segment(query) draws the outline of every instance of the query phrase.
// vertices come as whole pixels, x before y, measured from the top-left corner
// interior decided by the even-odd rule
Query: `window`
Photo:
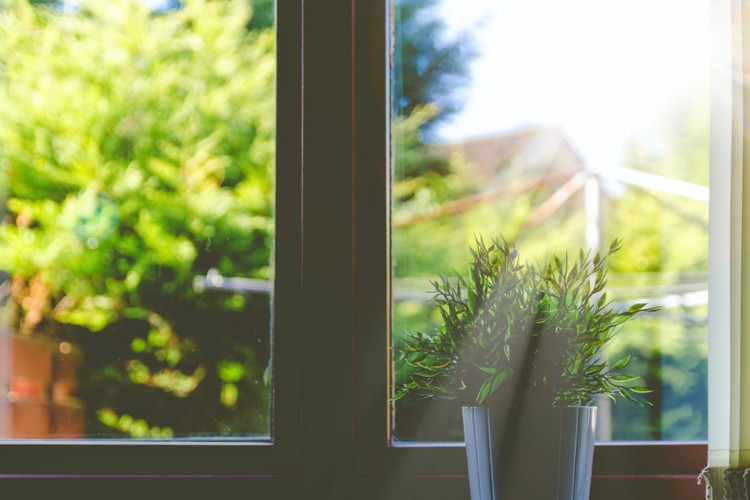
[[[467,498],[464,458],[461,446],[389,446],[390,413],[388,409],[389,351],[385,333],[390,331],[388,231],[388,92],[386,80],[389,45],[386,27],[390,17],[388,2],[333,1],[321,3],[286,1],[277,4],[277,166],[274,318],[273,441],[265,444],[188,442],[180,444],[3,443],[0,449],[0,468],[4,487],[29,495],[37,490],[48,492],[50,486],[90,491],[107,487],[142,495],[154,490],[207,496],[230,488],[243,490],[263,498]],[[605,445],[597,449],[593,498],[700,498],[703,489],[695,484],[695,474],[705,463],[705,445]],[[39,481],[39,476],[74,476],[81,480]],[[88,476],[110,477],[105,484]],[[8,481],[9,477],[32,479],[28,481]]]
[[[273,2],[253,2],[255,16],[247,2],[194,2],[148,8],[138,1],[76,6],[68,3],[56,9],[13,3],[3,9],[3,121],[1,129],[4,214],[1,237],[0,268],[4,273],[3,380],[10,386],[2,403],[1,439],[109,438],[174,439],[202,437],[268,439],[270,435],[270,285],[273,281],[274,71]]]
[[[546,262],[551,255],[575,257],[580,249],[604,254],[614,239],[622,241],[621,249],[610,258],[607,297],[617,309],[642,301],[662,309],[626,325],[605,354],[615,360],[632,355],[630,369],[651,390],[648,406],[599,398],[597,434],[600,441],[705,441],[707,428],[709,92],[709,1],[592,2],[585,0],[517,4],[512,2],[432,2],[396,0],[393,66],[391,72],[393,163],[392,195],[393,345],[396,380],[404,383],[415,371],[398,356],[406,332],[432,332],[441,321],[428,292],[439,275],[464,274],[475,238],[506,240],[516,248],[521,262]],[[462,440],[460,412],[448,413],[440,401],[420,402],[406,399],[396,402],[394,437],[398,440]]]
[[[285,144],[284,151],[276,155],[280,180],[276,190],[281,199],[296,200],[300,175],[299,156],[294,154],[295,147],[299,151],[299,117],[301,113],[299,101],[299,44],[298,14],[293,5],[281,9],[288,24],[277,28],[278,32],[290,33],[278,45],[286,57],[275,57],[274,2],[259,0],[253,3],[255,17],[250,21],[249,3],[240,2],[184,2],[175,10],[176,5],[154,7],[159,12],[151,13],[138,2],[121,2],[89,6],[94,11],[79,12],[78,3],[65,5],[64,9],[44,6],[34,11],[17,1],[3,6],[9,10],[22,9],[23,21],[29,23],[50,21],[44,36],[33,37],[32,25],[28,31],[16,32],[17,37],[32,36],[30,40],[21,40],[20,47],[36,45],[25,59],[18,58],[13,62],[27,61],[30,67],[17,87],[4,84],[3,91],[23,91],[22,86],[34,82],[62,95],[31,95],[40,108],[36,115],[26,112],[42,122],[44,126],[32,128],[17,113],[15,123],[20,135],[28,131],[39,147],[47,147],[57,155],[69,154],[78,173],[89,175],[91,186],[113,188],[106,174],[111,161],[117,167],[145,167],[155,179],[139,179],[137,168],[133,168],[130,188],[121,181],[119,188],[141,191],[135,196],[152,197],[140,206],[131,206],[139,222],[120,224],[120,234],[134,232],[139,244],[155,243],[164,252],[154,260],[166,259],[150,270],[142,269],[135,262],[131,270],[134,285],[138,286],[138,278],[151,281],[167,293],[159,296],[159,292],[135,305],[136,309],[150,301],[187,318],[184,313],[196,315],[187,322],[198,327],[207,336],[209,351],[201,354],[206,361],[217,354],[221,358],[213,367],[200,368],[201,362],[191,368],[180,364],[191,356],[192,347],[176,341],[173,334],[177,320],[154,310],[145,316],[125,318],[142,324],[131,330],[129,338],[118,347],[91,336],[87,362],[94,363],[107,359],[122,371],[114,378],[139,379],[148,387],[165,390],[179,397],[157,411],[164,413],[183,413],[184,421],[193,420],[182,432],[171,426],[155,423],[161,418],[153,414],[149,417],[138,416],[138,412],[151,412],[158,407],[149,397],[126,395],[121,401],[130,399],[131,412],[119,412],[112,405],[102,402],[119,389],[109,380],[103,391],[90,398],[85,408],[89,411],[86,437],[95,439],[81,440],[81,415],[66,418],[38,404],[40,421],[33,421],[27,412],[13,422],[3,421],[3,426],[11,431],[3,433],[3,457],[14,457],[11,462],[3,458],[3,473],[13,475],[38,474],[101,474],[116,475],[180,473],[185,474],[242,474],[289,470],[296,464],[290,443],[299,443],[299,403],[294,394],[300,394],[290,382],[299,368],[294,368],[299,336],[298,313],[275,319],[276,332],[285,332],[274,345],[276,352],[293,366],[283,369],[280,377],[274,377],[269,359],[269,307],[278,307],[289,312],[299,308],[295,283],[299,283],[299,213],[293,201],[278,210],[275,216],[280,228],[273,237],[273,176],[275,141]],[[72,210],[74,223],[81,222],[82,234],[72,233],[80,242],[71,242],[91,251],[111,245],[112,227],[123,220],[117,220],[116,199],[93,189],[81,189],[82,195],[69,198],[79,202],[79,210]],[[213,262],[204,261],[206,268],[199,270],[200,264],[188,269],[173,266],[175,259],[209,253],[212,244],[191,245],[181,222],[206,222],[214,216],[222,218],[221,210],[247,230],[222,234],[218,224],[214,224],[216,243],[236,247],[223,256],[216,254]],[[60,403],[56,388],[48,388],[38,368],[29,371],[12,373],[8,385],[8,402],[3,396],[3,407],[13,407],[17,402],[32,406],[50,399]],[[103,123],[100,131],[95,120],[87,125],[84,121],[98,114],[115,117],[123,111],[141,114],[132,124],[138,137],[119,137],[127,131],[116,130],[106,138],[109,123]],[[68,324],[80,319],[89,330],[97,330],[93,324],[104,316],[102,333],[107,333],[106,311],[97,311],[97,305],[111,306],[112,302],[95,297],[87,303],[95,310],[75,312],[75,308],[86,303],[74,304]],[[189,184],[193,180],[198,188],[188,195],[217,197],[202,207],[217,212],[207,218],[187,216],[191,208],[180,195],[188,194],[179,183]],[[34,342],[34,355],[45,359],[76,355],[78,344],[72,339],[57,337],[52,354]],[[92,128],[90,135],[101,140],[100,144],[74,144],[65,150],[66,127],[73,127],[77,120]],[[186,412],[180,408],[197,382],[195,376],[212,379],[211,401],[197,402]],[[177,165],[182,161],[193,164],[195,177],[191,179],[173,176],[175,154]],[[254,311],[249,315],[240,314],[233,327],[223,318],[212,324],[222,314],[238,307],[248,313],[247,304]],[[102,268],[93,270],[94,281],[114,263],[88,258],[81,261],[85,265]],[[287,62],[277,68],[284,82],[279,84],[279,94],[289,96],[275,109],[276,58]],[[238,283],[242,285],[262,285],[260,292],[253,295],[232,293],[228,288]],[[121,269],[113,272],[108,280],[101,279],[104,286],[127,286],[128,275],[118,275]],[[42,164],[35,180],[56,187],[49,180],[50,174],[66,174]],[[278,260],[286,262],[282,271],[275,273],[269,268],[274,244],[278,249]],[[10,171],[7,162],[3,167],[3,174],[34,177],[33,169]],[[270,302],[268,293],[269,283],[287,282]],[[252,405],[242,410],[242,392],[259,396]],[[211,120],[221,115],[237,117],[236,123],[211,124]],[[44,74],[44,50],[57,55],[50,64],[49,75]],[[122,70],[121,81],[107,84],[111,68]],[[124,435],[144,440],[119,446],[114,440]],[[235,414],[228,419],[212,413],[221,406]],[[101,154],[101,163],[86,164],[86,155]],[[280,386],[290,387],[273,398],[273,409],[269,405],[273,389]],[[116,250],[126,254],[129,243],[120,237]],[[130,23],[133,37],[128,38],[120,30],[123,23]],[[99,382],[113,374],[110,369],[91,378]],[[231,262],[254,262],[242,272]],[[117,164],[119,151],[128,151],[124,165]],[[289,132],[275,134],[274,114],[278,115],[279,128]],[[24,187],[18,176],[8,180],[14,187]],[[240,387],[248,382],[261,388],[258,392]],[[43,107],[69,112],[45,115]],[[71,38],[68,44],[60,44],[52,35]],[[199,302],[219,304],[219,308],[204,309]],[[28,354],[28,343],[20,342],[21,354]],[[115,96],[111,100],[95,99],[108,92]],[[104,460],[118,455],[131,457],[119,463],[117,459]],[[4,159],[13,152],[7,144],[3,148]],[[170,228],[162,224],[166,218],[178,224]],[[115,44],[117,50],[99,46],[107,42]],[[79,51],[80,56],[64,58],[70,51]],[[199,186],[204,181],[215,186],[206,190]],[[109,31],[98,29],[97,22],[108,25]],[[76,130],[70,130],[69,143],[74,142]],[[198,298],[197,303],[183,300],[190,295]],[[153,190],[153,182],[165,179],[164,183]],[[10,120],[3,120],[4,132],[8,132]],[[108,349],[122,349],[121,354],[106,353]],[[64,65],[86,64],[78,70]],[[76,106],[76,89],[87,95],[81,95]],[[162,369],[153,369],[153,360],[162,365]],[[151,165],[143,159],[153,153]],[[237,68],[253,65],[249,72]],[[129,120],[121,120],[119,126],[126,127]],[[224,342],[232,336],[243,340]],[[269,383],[266,387],[262,380],[263,372]],[[249,324],[248,317],[255,318],[255,325]],[[26,194],[34,195],[34,189],[27,189]],[[13,76],[23,73],[17,67]],[[52,129],[56,120],[60,130]],[[73,253],[78,247],[71,246],[68,250]],[[242,169],[257,169],[253,174]],[[129,55],[128,50],[143,52]],[[236,164],[230,157],[243,160]],[[41,73],[41,77],[35,81],[35,73]],[[59,73],[67,77],[56,80]],[[181,141],[191,135],[194,140]],[[158,239],[169,245],[158,245]],[[2,414],[13,416],[13,410]],[[97,106],[85,106],[93,101]],[[3,371],[9,366],[3,361]],[[216,446],[223,441],[227,446]],[[201,228],[191,227],[188,232]],[[209,77],[208,83],[200,80]]]

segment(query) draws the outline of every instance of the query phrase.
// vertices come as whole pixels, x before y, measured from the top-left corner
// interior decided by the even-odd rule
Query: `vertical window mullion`
[[[352,59],[351,26],[352,4],[351,0],[333,0],[324,3],[308,2],[304,8],[303,181],[303,358],[302,365],[303,435],[302,439],[303,487],[306,496],[336,498],[345,494],[351,474],[351,443],[352,439],[351,402],[354,389],[352,373],[352,202]]]

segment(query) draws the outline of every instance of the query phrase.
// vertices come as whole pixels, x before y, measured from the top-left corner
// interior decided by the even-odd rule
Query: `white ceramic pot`
[[[463,407],[463,417],[471,496],[471,500],[588,500],[589,496],[595,437],[596,407],[546,408],[520,408],[504,409],[477,407]]]

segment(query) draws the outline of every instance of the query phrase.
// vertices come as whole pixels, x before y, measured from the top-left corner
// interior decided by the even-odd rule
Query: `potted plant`
[[[638,303],[623,311],[614,310],[606,297],[607,258],[621,246],[616,239],[602,257],[581,251],[576,259],[554,257],[546,264],[522,264],[516,249],[501,239],[488,246],[478,237],[468,277],[443,278],[433,283],[434,295],[443,323],[434,333],[407,333],[401,358],[413,371],[397,388],[395,399],[407,396],[432,399],[440,398],[457,400],[463,407],[464,429],[472,499],[587,499],[589,494],[596,414],[593,397],[599,393],[614,399],[619,397],[647,404],[641,395],[650,391],[633,384],[637,378],[622,372],[632,360],[629,356],[610,363],[601,353],[624,323],[652,309]]]

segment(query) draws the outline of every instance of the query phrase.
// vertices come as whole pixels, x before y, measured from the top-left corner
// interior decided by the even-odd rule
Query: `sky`
[[[178,0],[138,0],[143,4],[157,12],[161,12],[176,8],[179,4]],[[85,0],[61,0],[63,10],[68,11],[75,11]]]
[[[694,99],[696,90],[706,93],[709,86],[695,84],[707,79],[709,56],[709,0],[532,0],[442,0],[440,14],[453,31],[471,30],[481,54],[470,67],[473,79],[464,109],[437,131],[440,141],[453,141],[511,130],[526,126],[559,126],[589,162],[600,168],[621,163],[624,144],[635,134],[643,134],[661,121],[668,110],[674,108],[678,99]]]

